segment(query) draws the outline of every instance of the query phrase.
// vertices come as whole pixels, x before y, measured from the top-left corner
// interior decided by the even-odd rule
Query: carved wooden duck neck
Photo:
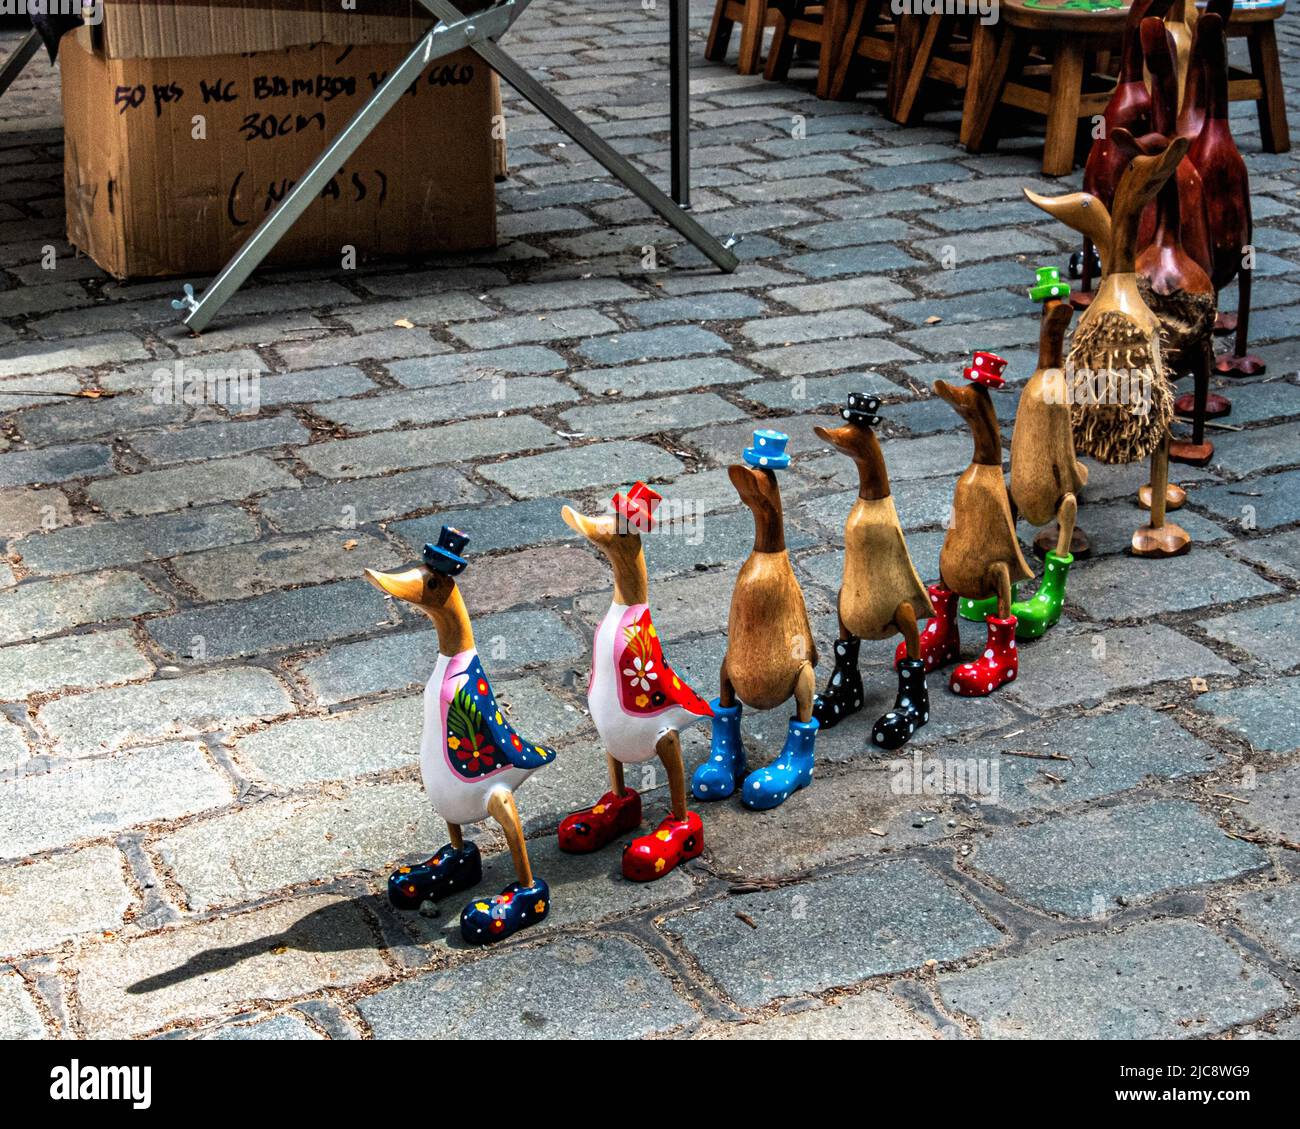
[[[752,510],[755,526],[754,553],[779,553],[785,550],[783,511],[780,490],[775,473],[769,469],[736,464],[728,468],[729,476],[741,499]]]
[[[815,427],[815,432],[820,438],[836,447],[854,460],[859,476],[859,497],[866,501],[880,500],[889,497],[891,493],[888,473],[878,439],[871,428],[858,423],[850,423],[834,428]]]
[[[368,569],[364,571],[367,579],[382,591],[416,607],[432,621],[438,633],[440,654],[451,657],[474,648],[472,626],[462,597],[455,580],[422,564],[400,573],[381,573]]]
[[[1063,345],[1065,332],[1072,317],[1072,309],[1069,304],[1057,299],[1048,299],[1044,304],[1040,324],[1039,349],[1037,367],[1038,371],[1044,372],[1050,369],[1061,369],[1063,365],[1064,350]]]
[[[988,389],[980,384],[972,383],[961,386],[953,386],[942,380],[935,383],[935,391],[956,409],[968,426],[974,439],[973,464],[1001,467],[1002,463],[1002,451],[997,418]]]
[[[648,603],[648,575],[640,533],[634,532],[619,532],[617,518],[610,515],[594,518],[585,517],[566,505],[562,511],[562,518],[570,527],[583,536],[606,557],[610,564],[614,575],[614,603],[632,606]]]

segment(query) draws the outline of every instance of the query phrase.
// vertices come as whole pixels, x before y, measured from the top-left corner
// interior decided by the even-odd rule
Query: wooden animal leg
[[[727,660],[725,656],[720,671],[720,682],[719,701],[722,706],[729,709],[735,706],[737,701],[733,685],[728,672]]]
[[[671,807],[673,818],[680,821],[686,820],[688,814],[684,773],[684,767],[679,734],[673,729],[661,736],[656,745],[656,753],[667,772],[670,791]]]
[[[1266,366],[1262,359],[1247,352],[1253,269],[1243,265],[1238,272],[1238,286],[1239,290],[1235,345],[1231,353],[1220,356],[1215,364],[1217,371],[1224,374],[1245,375],[1254,375],[1265,372]]]
[[[905,641],[907,657],[914,660],[920,658],[920,647],[918,626],[915,611],[910,603],[905,602],[898,605],[894,617],[893,622],[903,636]]]
[[[1073,167],[1084,75],[1084,48],[1082,38],[1063,33],[1057,44],[1051,66],[1051,88],[1042,169],[1044,175],[1061,176],[1070,173]]]
[[[1167,434],[1152,456],[1151,513],[1150,524],[1135,531],[1131,541],[1131,551],[1135,556],[1161,558],[1179,555],[1188,551],[1191,543],[1190,535],[1175,523],[1166,521],[1166,493],[1168,481],[1169,438]]]
[[[509,845],[517,879],[522,886],[531,887],[534,883],[521,822],[512,793],[507,788],[497,788],[489,795],[487,804],[489,812],[501,827]]]
[[[810,662],[805,661],[801,666],[797,676],[794,695],[797,709],[797,717],[799,721],[805,723],[811,720],[815,695],[815,679],[814,668]]]
[[[461,850],[464,845],[463,831],[460,825],[447,822],[449,837],[449,841],[452,847],[457,850]]]
[[[623,763],[607,754],[607,764],[609,777],[611,785],[611,789],[616,796],[623,796],[626,790]]]
[[[1012,592],[1008,566],[1005,562],[998,562],[990,566],[987,576],[993,582],[990,586],[996,588],[998,617],[1004,619],[1011,615]]]
[[[1077,499],[1073,493],[1067,493],[1058,507],[1058,519],[1059,532],[1055,551],[1057,555],[1063,557],[1070,554],[1074,532],[1077,513]]]

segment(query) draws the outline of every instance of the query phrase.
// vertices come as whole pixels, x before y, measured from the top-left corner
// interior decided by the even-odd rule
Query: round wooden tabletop
[[[1126,0],[999,0],[1000,17],[1014,26],[1037,30],[1096,32],[1119,31],[1125,24],[1129,5]]]

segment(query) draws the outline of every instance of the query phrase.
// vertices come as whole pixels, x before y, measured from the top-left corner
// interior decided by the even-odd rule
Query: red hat
[[[978,351],[973,354],[972,364],[964,370],[965,378],[990,388],[1002,388],[1005,384],[1002,374],[1007,364],[1006,360],[991,352]]]
[[[650,531],[654,513],[662,499],[661,495],[638,480],[628,491],[626,496],[617,493],[612,500],[613,506],[620,519],[620,525],[633,532],[643,533]]]

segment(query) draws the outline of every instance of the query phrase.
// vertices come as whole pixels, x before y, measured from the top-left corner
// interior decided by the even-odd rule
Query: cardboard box
[[[342,0],[103,0],[103,19],[92,31],[94,48],[109,59],[180,57],[233,54],[323,43],[366,45],[385,43],[413,43],[434,23],[434,17],[416,0],[352,0],[352,9],[344,9]]]
[[[65,190],[69,241],[116,278],[212,274],[227,261],[410,49],[407,45],[344,47],[321,45],[252,54],[181,59],[107,60],[91,51],[84,29],[64,38],[61,54],[65,132]],[[355,248],[357,259],[461,251],[495,246],[496,230],[491,70],[468,50],[433,63],[282,240],[267,262],[282,265],[341,264],[347,246]]]

